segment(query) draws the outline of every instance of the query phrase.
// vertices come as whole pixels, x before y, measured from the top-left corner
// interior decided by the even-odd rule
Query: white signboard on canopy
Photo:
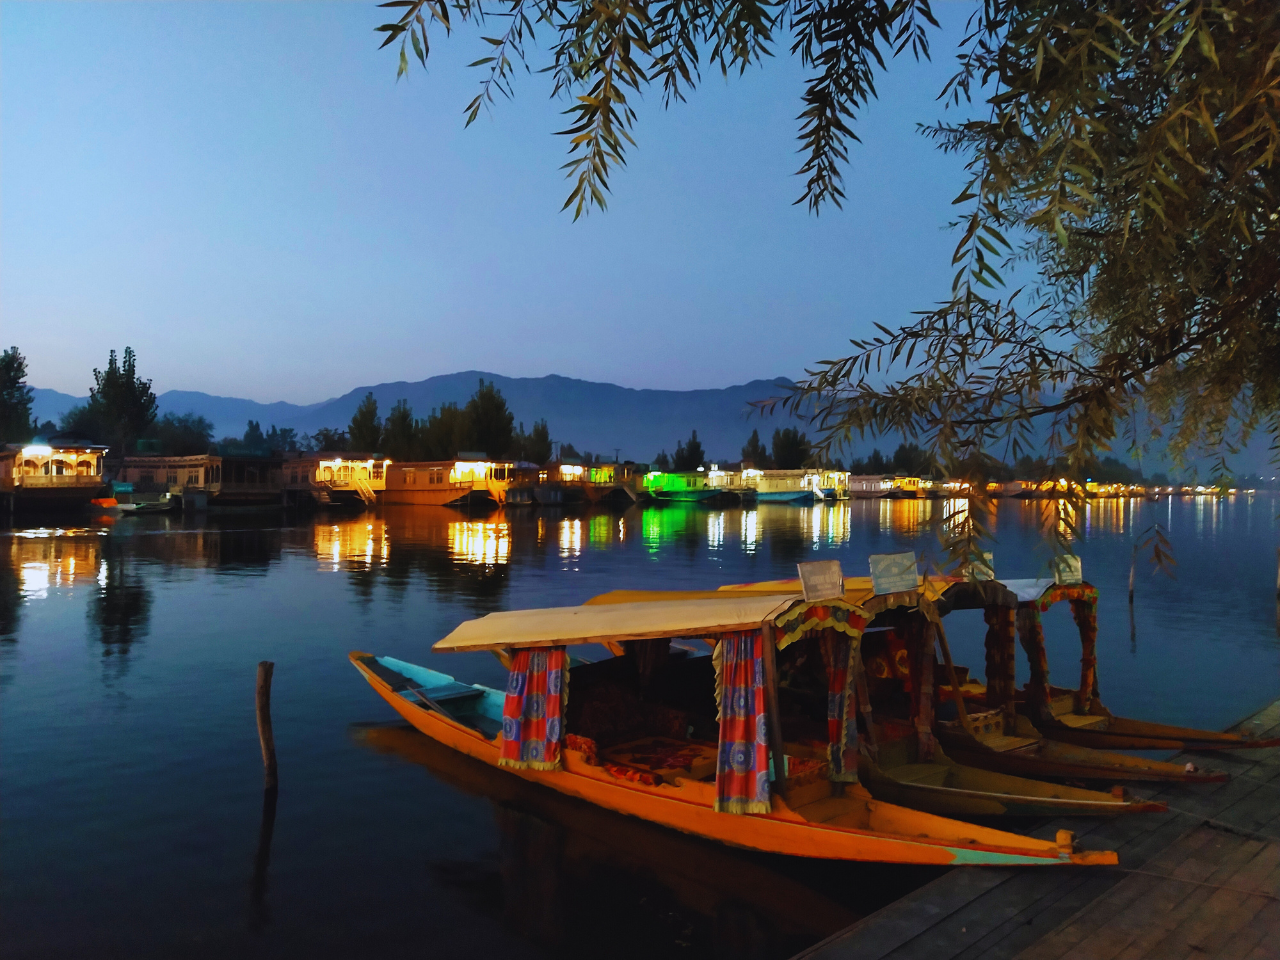
[[[822,561],[797,563],[797,567],[802,587],[804,599],[809,602],[837,599],[844,597],[844,578],[839,560]]]
[[[882,555],[873,555],[869,557],[871,577],[875,594],[880,595],[917,590],[919,586],[916,554],[905,553]]]

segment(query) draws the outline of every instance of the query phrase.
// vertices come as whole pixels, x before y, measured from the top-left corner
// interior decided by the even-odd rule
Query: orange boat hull
[[[565,750],[563,770],[537,770],[500,767],[502,771],[613,811],[741,848],[810,858],[938,865],[982,864],[991,865],[1117,864],[1117,855],[1111,851],[1070,852],[1053,843],[950,820],[869,799],[864,804],[877,829],[859,829],[809,821],[788,807],[784,799],[774,796],[772,813],[759,815],[734,815],[714,812],[715,785],[687,779],[653,786],[617,779],[600,767],[588,764],[579,752]],[[350,654],[352,662],[370,684],[404,719],[430,738],[497,768],[499,747],[474,730],[406,700],[359,662],[359,652]],[[934,834],[957,830],[964,834],[949,842],[919,835],[932,828]]]

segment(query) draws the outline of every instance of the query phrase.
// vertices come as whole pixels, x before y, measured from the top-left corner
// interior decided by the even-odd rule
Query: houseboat
[[[180,457],[150,456],[125,457],[117,477],[117,482],[130,484],[137,494],[167,493],[171,499],[180,498],[183,510],[274,507],[282,504],[282,455],[276,454],[263,456],[206,454]]]
[[[1061,829],[1053,840],[1037,839],[917,811],[874,798],[858,780],[850,661],[867,620],[866,611],[839,600],[810,603],[794,595],[727,596],[700,600],[602,605],[501,612],[464,623],[432,648],[438,652],[493,652],[509,670],[505,693],[397,659],[353,651],[349,659],[376,693],[425,735],[509,774],[614,811],[715,841],[754,850],[821,859],[945,865],[1078,865],[1118,863],[1115,852],[1079,850],[1072,832]],[[838,731],[823,750],[785,736],[778,704],[777,652],[800,643],[831,655],[837,693],[823,697],[822,736]],[[568,652],[585,644],[600,644],[615,655],[592,664]],[[713,649],[710,655],[694,652],[704,642]]]
[[[823,470],[818,472],[817,487],[822,499],[830,501],[849,499],[851,474],[846,471]]]
[[[286,503],[293,505],[337,506],[362,508],[379,504],[386,486],[386,474],[391,461],[370,453],[286,452],[282,466],[282,485]]]
[[[461,453],[453,460],[426,462],[388,463],[385,468],[385,485],[381,502],[391,505],[439,506],[475,503],[505,504],[508,488],[517,475],[515,462],[489,460],[482,454]]]
[[[700,467],[698,471],[681,473],[656,471],[646,474],[643,481],[643,487],[650,496],[659,501],[674,501],[697,502],[707,501],[722,494],[721,490],[711,485],[711,477]]]
[[[767,470],[759,471],[759,476],[753,479],[758,502],[786,502],[800,504],[812,503],[816,499],[821,497],[818,474],[811,470],[801,469],[797,470]]]
[[[109,447],[61,435],[25,444],[9,444],[0,449],[0,513],[63,511],[87,508],[103,487],[103,459]]]
[[[891,483],[881,475],[849,475],[847,482],[847,487],[850,497],[857,499],[878,499],[884,497],[891,488]]]

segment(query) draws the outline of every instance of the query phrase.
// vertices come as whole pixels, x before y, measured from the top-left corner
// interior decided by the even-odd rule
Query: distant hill
[[[763,419],[753,413],[750,402],[783,394],[790,380],[758,380],[721,389],[683,391],[635,389],[554,375],[537,378],[511,378],[479,371],[467,371],[414,382],[398,382],[358,387],[340,397],[307,406],[278,402],[269,404],[190,391],[169,391],[157,396],[161,413],[197,413],[215,423],[215,436],[242,435],[249,420],[259,421],[265,431],[273,424],[309,434],[322,427],[346,427],[364,394],[372,392],[384,416],[398,400],[406,399],[419,418],[445,403],[465,404],[482,378],[495,382],[518,421],[528,430],[537,419],[547,419],[552,438],[612,458],[617,447],[621,459],[648,461],[664,448],[669,454],[696,429],[709,458],[736,460],[752,429],[758,428],[767,441],[775,428],[799,422],[781,415]],[[35,389],[35,415],[55,421],[70,408],[86,400],[52,390]]]
[[[158,396],[160,412],[201,414],[215,424],[215,437],[242,435],[249,420],[259,421],[265,431],[273,424],[309,434],[322,427],[345,428],[362,397],[372,391],[383,417],[399,399],[407,400],[419,418],[446,402],[465,404],[482,378],[494,381],[519,421],[529,430],[535,420],[546,418],[553,438],[610,458],[618,447],[620,458],[649,462],[661,449],[670,452],[695,429],[710,459],[736,460],[751,430],[758,428],[766,443],[776,427],[805,424],[785,416],[762,418],[753,413],[750,402],[784,394],[789,379],[757,380],[728,388],[684,391],[635,389],[554,375],[537,378],[511,378],[472,370],[415,381],[357,387],[340,397],[313,404],[263,403],[190,391],[169,391]],[[34,389],[34,411],[40,420],[55,420],[74,405],[87,400],[49,389]],[[1267,437],[1255,437],[1242,453],[1228,459],[1238,472],[1271,474]],[[895,436],[857,443],[854,455],[865,456],[874,446],[889,454],[901,440]],[[1157,454],[1143,459],[1147,474],[1166,468]],[[1122,442],[1117,444],[1115,456],[1127,461]],[[1200,473],[1207,475],[1209,462],[1203,461]]]

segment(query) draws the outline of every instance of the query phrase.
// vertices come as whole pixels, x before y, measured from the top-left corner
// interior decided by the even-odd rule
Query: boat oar
[[[411,693],[424,703],[429,709],[456,723],[458,722],[454,716],[442,707],[435,701],[427,696],[421,689],[410,686],[406,688],[406,692]]]
[[[937,633],[940,647],[942,651],[953,695],[962,724],[966,732],[976,740],[976,734],[967,712],[960,689],[952,657],[944,629],[940,621],[934,623]]]

